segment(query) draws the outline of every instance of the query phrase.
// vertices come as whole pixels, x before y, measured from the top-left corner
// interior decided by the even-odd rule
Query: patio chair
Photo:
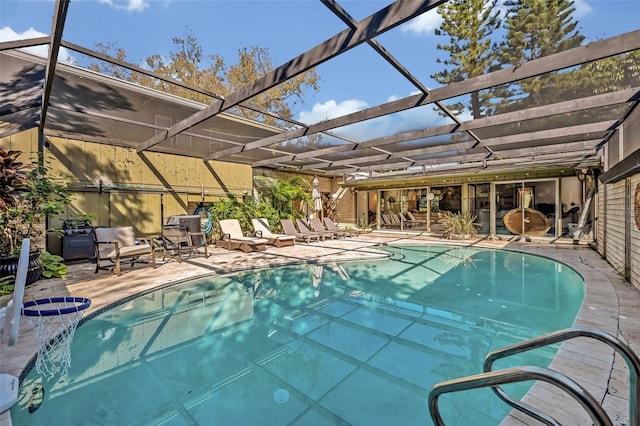
[[[267,244],[273,245],[276,247],[291,246],[295,244],[296,237],[291,235],[281,234],[276,234],[272,232],[269,226],[268,220],[265,218],[252,218],[252,224],[257,237],[264,238],[268,240]]]
[[[337,238],[335,234],[332,232],[323,229],[322,231],[317,231],[312,229],[304,220],[297,218],[296,223],[300,232],[310,233],[314,233],[314,232],[322,236],[323,242],[327,237],[331,239]]]
[[[198,248],[203,248],[204,257],[208,257],[206,238],[204,233],[190,233],[185,226],[168,225],[162,227],[162,240],[164,245],[163,256],[163,262],[167,256],[176,257],[180,263],[184,254],[190,257],[201,253]]]
[[[324,232],[331,233],[331,238],[347,237],[348,233],[345,231],[337,229],[333,230],[329,229],[325,229],[320,218],[313,218],[309,220],[309,224],[314,232]]]
[[[324,221],[325,225],[328,230],[336,232],[338,231],[345,232],[348,236],[352,237],[355,236],[359,236],[360,231],[357,229],[340,229],[331,218],[325,216]]]
[[[307,244],[313,240],[320,241],[320,237],[324,242],[324,236],[318,233],[314,232],[301,232],[297,230],[292,220],[288,219],[281,219],[281,223],[284,231],[286,235],[294,236],[297,240],[306,242]]]
[[[154,244],[151,239],[141,238],[135,238],[132,225],[124,227],[98,227],[94,229],[95,241],[96,268],[95,273],[102,269],[109,269],[113,268],[116,275],[120,275],[121,271],[121,265],[125,263],[131,264],[131,268],[136,263],[148,263],[139,259],[142,256],[151,255],[151,265],[155,268],[155,258],[156,252]],[[110,262],[105,266],[104,261]]]
[[[216,245],[230,250],[239,249],[246,253],[253,251],[262,251],[266,249],[267,239],[263,238],[250,237],[244,236],[238,220],[236,219],[227,219],[218,221],[222,232],[222,239],[217,241],[216,240]]]

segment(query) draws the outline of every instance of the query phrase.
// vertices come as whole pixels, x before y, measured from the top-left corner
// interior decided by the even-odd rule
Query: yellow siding
[[[241,197],[244,189],[252,190],[252,170],[250,166],[211,161],[206,163],[200,159],[152,152],[138,155],[135,149],[87,142],[57,137],[48,137],[45,155],[53,175],[67,175],[71,177],[74,199],[64,215],[52,219],[52,227],[61,227],[65,219],[73,218],[80,214],[92,214],[97,217],[92,223],[97,226],[114,226],[133,225],[139,235],[158,235],[162,225],[172,215],[191,214],[203,197],[206,202],[211,202],[229,192]],[[36,161],[38,147],[37,130],[33,129],[0,139],[0,148],[23,151],[22,160],[26,162]],[[108,175],[117,187],[100,195],[91,182],[97,175]]]

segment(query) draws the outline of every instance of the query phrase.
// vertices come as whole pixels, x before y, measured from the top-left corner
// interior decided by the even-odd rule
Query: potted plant
[[[460,213],[452,213],[448,212],[439,222],[444,227],[443,236],[444,238],[453,239],[469,239],[477,235],[477,231],[476,216],[468,212]]]
[[[35,163],[27,165],[17,160],[21,151],[6,151],[0,148],[0,277],[15,275],[21,243],[24,238],[36,240],[48,232],[55,232],[46,229],[47,218],[63,212],[66,206],[70,203],[71,199],[68,189],[69,183],[68,179],[59,180],[53,179],[41,158]],[[27,275],[27,284],[31,284],[39,279],[42,273],[42,265],[38,248],[33,244],[34,250],[30,256],[29,271]]]

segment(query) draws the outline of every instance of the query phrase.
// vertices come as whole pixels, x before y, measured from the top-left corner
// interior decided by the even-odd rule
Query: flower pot
[[[32,284],[40,279],[42,274],[43,266],[41,261],[39,252],[32,252],[29,256],[29,261],[25,286]],[[14,275],[15,277],[17,271],[19,256],[0,256],[0,277]]]

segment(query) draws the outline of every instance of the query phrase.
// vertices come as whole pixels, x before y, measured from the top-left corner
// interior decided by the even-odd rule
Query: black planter
[[[26,281],[26,285],[29,285],[37,281],[41,278],[43,268],[39,252],[34,252],[30,254]],[[19,258],[19,256],[0,256],[0,277],[16,275]]]

